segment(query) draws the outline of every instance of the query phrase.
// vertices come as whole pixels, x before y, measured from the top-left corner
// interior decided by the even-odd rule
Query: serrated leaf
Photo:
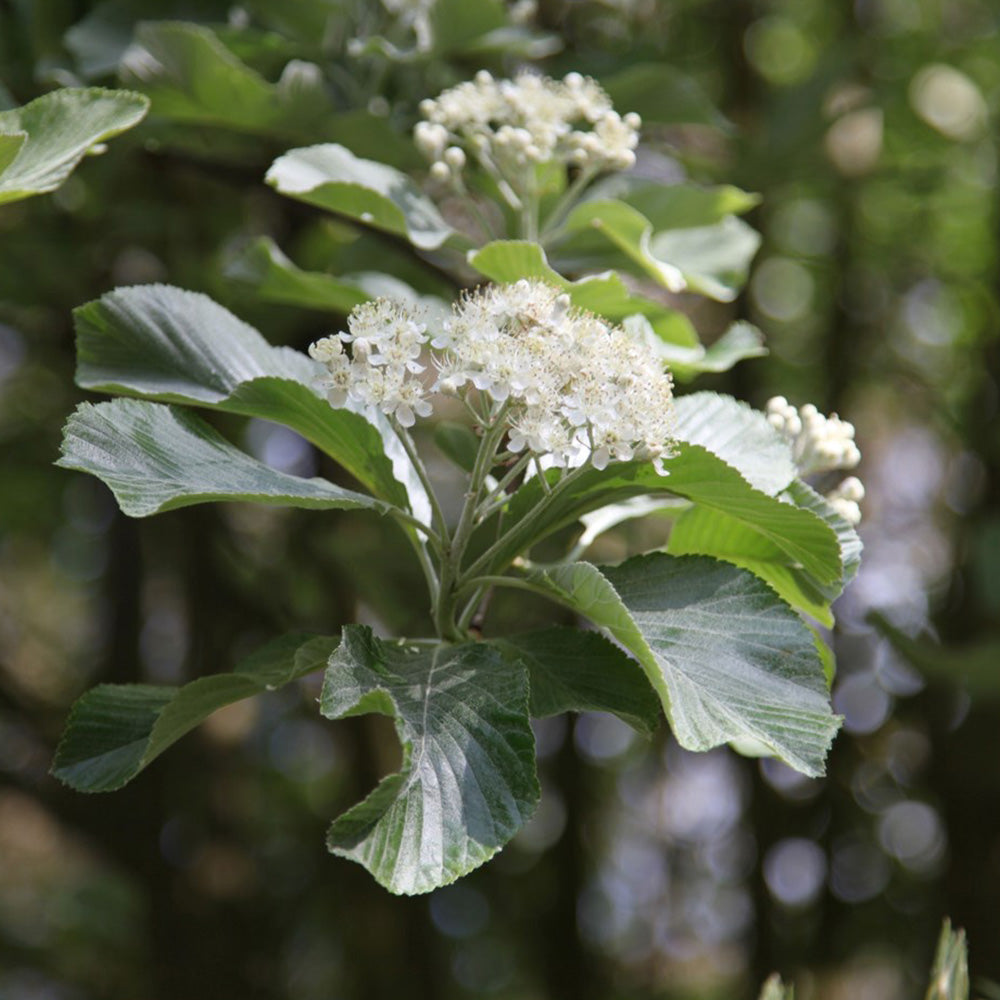
[[[179,688],[142,685],[100,685],[87,692],[75,704],[56,753],[52,769],[53,776],[80,792],[113,791],[125,785],[165,750],[221,707],[284,685],[324,666],[338,639],[289,635],[266,645],[239,664],[233,673],[202,677]]]
[[[698,83],[691,77],[662,60],[654,63],[637,63],[615,74],[602,76],[601,82],[619,113],[634,111],[648,122],[709,125],[727,131],[732,130],[732,125],[718,110]]]
[[[300,60],[289,61],[276,84],[268,81],[231,51],[209,27],[185,21],[144,22],[137,27],[133,44],[125,53],[121,63],[121,79],[150,96],[156,114],[178,122],[227,128],[247,133],[302,140],[308,137],[328,138],[335,109],[329,97],[320,67]]]
[[[679,515],[671,530],[667,551],[675,555],[706,555],[718,558],[749,570],[769,584],[788,604],[826,626],[832,627],[833,619],[828,600],[790,556],[771,540],[754,530],[752,526],[734,519],[719,511],[697,506]]]
[[[508,636],[493,643],[515,654],[517,660],[527,666],[530,686],[530,709],[532,717],[544,717],[570,712],[599,711],[614,714],[644,735],[650,735],[658,728],[661,712],[659,700],[638,664],[620,649],[596,632],[558,626],[551,628]]]
[[[76,381],[83,388],[174,403],[185,403],[283,423],[326,452],[376,495],[421,517],[428,516],[428,500],[394,434],[380,415],[331,408],[314,384],[319,368],[305,355],[289,348],[270,346],[257,331],[205,295],[164,285],[149,285],[117,289],[74,311],[78,360]]]
[[[234,447],[195,414],[175,407],[139,400],[120,399],[98,404],[82,403],[66,423],[59,466],[93,474],[110,487],[124,513],[138,518],[203,502],[238,501],[313,509],[362,508],[384,513],[389,506],[369,496],[346,490],[319,478],[305,479],[276,471]]]
[[[267,173],[266,181],[280,193],[406,238],[418,248],[427,250],[439,248],[453,233],[434,204],[405,174],[380,162],[358,158],[342,145],[329,143],[292,150],[277,159]]]
[[[368,797],[335,820],[329,829],[329,850],[363,864],[384,887],[397,894],[417,894],[448,884],[482,864],[505,845],[534,811],[539,794],[534,762],[534,743],[528,719],[528,684],[523,666],[504,661],[499,652],[485,643],[420,647],[379,641],[366,626],[349,626],[326,671],[320,709],[328,719],[373,712],[393,716],[404,752],[402,770],[384,779]]]
[[[138,124],[146,114],[150,102],[140,94],[118,90],[66,88],[44,95],[22,107],[0,112],[0,204],[52,191],[60,186],[89,151],[102,142]]]
[[[655,552],[610,568],[577,563],[531,574],[527,579],[542,592],[580,612],[607,631],[636,657],[661,699],[676,738],[686,749],[706,750],[723,743],[747,739],[758,742],[800,772],[813,776],[823,773],[825,755],[839,723],[830,710],[825,676],[809,629],[767,585],[745,570],[705,557],[674,557]]]
[[[750,485],[764,493],[775,495],[795,481],[797,471],[789,444],[768,422],[765,415],[733,397],[704,390],[675,398],[675,435],[679,440],[702,446],[737,470]]]
[[[724,333],[698,356],[690,359],[679,357],[675,360],[667,359],[676,380],[682,382],[689,381],[702,372],[719,373],[728,371],[740,361],[768,355],[762,333],[750,323],[737,320]]]
[[[795,480],[783,495],[789,501],[821,518],[835,532],[840,550],[841,574],[835,581],[820,582],[770,539],[754,530],[752,525],[738,522],[724,513],[697,507],[682,514],[672,528],[668,549],[672,554],[701,554],[714,556],[748,569],[771,585],[781,597],[793,607],[828,627],[833,625],[831,605],[855,575],[860,564],[861,542],[854,530],[825,499],[800,480]]]
[[[946,919],[943,924],[937,947],[925,1000],[969,1000],[970,991],[965,930],[952,928],[950,921]]]
[[[557,492],[548,499],[536,476],[513,494],[505,517],[503,542],[496,548],[488,568],[476,566],[476,571],[496,572],[545,537],[593,510],[634,497],[676,495],[705,507],[725,513],[770,540],[820,582],[831,583],[841,578],[840,548],[833,530],[813,513],[754,489],[736,469],[702,446],[681,441],[675,447],[675,455],[663,463],[668,474],[661,477],[649,462],[612,463],[605,470],[585,469],[575,477],[572,488]],[[472,552],[482,552],[496,527],[489,520],[473,535]]]

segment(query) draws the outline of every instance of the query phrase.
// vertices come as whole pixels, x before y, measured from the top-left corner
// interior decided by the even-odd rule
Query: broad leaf
[[[240,501],[314,509],[363,508],[385,513],[387,505],[364,494],[343,489],[320,478],[304,479],[272,469],[229,444],[203,420],[186,410],[147,401],[119,399],[99,404],[81,404],[66,424],[59,466],[94,474],[111,488],[122,510],[130,516],[141,517],[194,504],[217,501]]]
[[[658,726],[661,713],[659,700],[641,668],[619,648],[596,632],[558,626],[542,630],[509,636],[493,644],[515,653],[516,660],[527,666],[530,684],[530,710],[533,717],[552,716],[566,712],[600,711],[614,714],[644,735],[651,735]]]
[[[668,475],[660,476],[649,462],[612,463],[604,470],[588,468],[579,472],[570,486],[547,499],[537,477],[527,482],[512,496],[504,523],[504,537],[493,553],[488,566],[475,566],[477,572],[496,572],[546,536],[575,521],[588,512],[636,496],[679,496],[710,509],[721,511],[770,540],[821,583],[833,583],[841,578],[840,548],[833,530],[813,513],[753,489],[738,471],[702,446],[678,442],[674,456],[664,463]],[[473,552],[481,552],[495,531],[495,525],[488,521],[473,537]]]
[[[253,287],[257,295],[265,301],[331,311],[347,315],[358,304],[368,301],[370,297],[354,279],[317,272],[306,271],[297,267],[269,237],[258,237],[227,264],[225,271],[227,277]]]
[[[149,285],[115,290],[74,311],[78,354],[77,383],[85,388],[164,401],[192,404],[283,423],[326,452],[376,495],[401,507],[409,506],[418,517],[425,517],[429,504],[405,454],[381,416],[331,408],[314,384],[319,369],[306,355],[288,348],[270,346],[257,331],[206,296],[168,286]]]
[[[760,203],[760,196],[729,185],[707,187],[686,183],[667,184],[635,177],[627,172],[612,175],[589,190],[589,198],[596,200],[616,199],[629,205],[641,213],[657,231],[711,226],[723,221],[727,216],[744,214]]]
[[[454,232],[441,216],[433,202],[404,174],[378,161],[360,159],[341,145],[329,143],[292,150],[276,160],[267,173],[266,181],[280,193],[406,238],[420,249],[437,249]]]
[[[774,496],[790,485],[796,477],[796,469],[789,444],[768,422],[765,415],[733,397],[705,391],[680,396],[675,399],[675,435],[678,440],[702,446],[737,470],[752,487]]]
[[[189,22],[158,21],[140,24],[136,30],[134,43],[123,56],[121,72],[124,81],[149,95],[155,114],[180,122],[228,128],[256,135],[270,135],[300,140],[309,137],[327,138],[334,110],[319,66],[296,60],[289,62],[277,83],[271,83],[237,57],[209,27]]]
[[[373,712],[394,718],[404,753],[401,771],[386,778],[365,799],[334,821],[328,835],[329,850],[363,864],[383,886],[396,893],[411,894],[426,892],[453,881],[485,862],[506,844],[533,812],[539,793],[534,762],[534,743],[528,719],[528,685],[524,667],[506,661],[488,644],[409,646],[402,642],[381,642],[365,626],[349,626],[327,669],[321,700],[321,713],[332,719]]]
[[[751,226],[731,215],[712,225],[657,231],[655,226],[641,211],[624,201],[596,199],[580,203],[568,216],[558,235],[558,251],[561,267],[580,270],[599,265],[600,252],[586,241],[587,234],[599,234],[643,272],[651,276],[671,292],[693,291],[723,302],[732,301],[746,280],[750,263],[760,244],[760,236]],[[616,265],[613,258],[601,266]]]
[[[337,639],[289,635],[270,643],[239,664],[233,673],[202,677],[179,688],[142,685],[100,685],[87,692],[75,704],[56,753],[52,775],[78,791],[91,792],[113,791],[125,785],[165,750],[222,706],[280,687],[322,667],[337,644]]]
[[[746,568],[767,582],[790,605],[828,627],[833,625],[831,605],[854,576],[860,563],[861,543],[853,529],[822,497],[801,481],[795,480],[784,495],[787,500],[821,518],[835,532],[840,549],[841,575],[833,582],[823,582],[816,579],[782,548],[748,524],[737,520],[718,510],[696,507],[682,514],[672,528],[668,549],[673,554],[700,554],[713,556]]]
[[[656,233],[649,242],[648,248],[654,260],[663,266],[675,266],[683,275],[688,289],[723,302],[733,301],[746,281],[751,261],[759,248],[761,241],[759,233],[742,220],[729,216],[715,225],[693,228],[668,230]]]
[[[703,372],[720,373],[730,370],[739,361],[767,355],[768,351],[764,344],[763,336],[757,328],[746,322],[736,321],[723,334],[707,348],[702,348],[699,354],[689,359],[680,356],[674,360],[667,359],[676,380],[686,382]]]
[[[567,218],[560,231],[560,256],[565,255],[570,269],[583,269],[593,262],[585,259],[580,262],[575,255],[579,253],[579,234],[591,232],[600,234],[643,271],[671,292],[679,292],[687,289],[688,283],[682,267],[675,262],[659,259],[652,251],[653,226],[643,214],[625,202],[614,200],[588,200],[576,206]]]
[[[686,749],[706,750],[726,742],[748,740],[763,745],[791,766],[810,776],[823,773],[825,755],[839,722],[830,709],[825,676],[809,629],[766,584],[742,569],[704,557],[675,557],[653,553],[601,571],[583,562],[532,574],[528,579],[538,590],[584,614],[614,637],[638,659],[661,698],[675,736]]]
[[[387,297],[417,305],[426,311],[445,313],[443,301],[432,295],[421,295],[403,281],[389,274],[378,272],[364,272],[339,275],[299,269],[269,237],[259,237],[245,248],[227,264],[225,271],[227,277],[253,287],[259,297],[266,301],[346,314],[356,306],[377,297]]]
[[[91,88],[87,89],[61,89],[42,96],[22,107],[0,112],[0,204],[55,190],[62,184],[87,153],[103,141],[138,124],[146,114],[150,103],[142,95],[126,91]]]

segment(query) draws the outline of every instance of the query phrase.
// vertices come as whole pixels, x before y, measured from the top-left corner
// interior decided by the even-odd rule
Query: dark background
[[[537,22],[564,41],[545,71],[607,72],[638,60],[662,60],[697,79],[732,127],[650,127],[648,147],[700,180],[733,183],[764,195],[750,220],[765,236],[747,292],[733,307],[688,303],[707,336],[741,315],[763,328],[772,354],[696,384],[734,393],[760,406],[776,392],[854,421],[864,456],[866,557],[860,577],[838,606],[836,709],[846,717],[824,780],[807,781],[776,763],[682,752],[664,731],[649,744],[606,716],[550,720],[538,729],[544,801],[533,823],[491,864],[430,898],[396,899],[322,845],[329,818],[364,794],[399,758],[391,726],[370,718],[332,724],[319,719],[310,686],[224,710],[120,793],[92,798],[67,792],[46,773],[72,699],[96,681],[173,683],[230,668],[241,653],[288,627],[328,631],[354,620],[412,629],[417,570],[373,519],[232,507],[194,508],[135,523],[121,516],[100,482],[53,468],[62,422],[82,395],[73,385],[72,308],[115,286],[158,279],[211,294],[276,341],[303,347],[341,321],[328,315],[265,305],[223,270],[238,242],[267,232],[306,266],[337,269],[345,229],[273,194],[261,182],[270,160],[298,140],[240,135],[222,152],[206,130],[178,136],[154,116],[82,166],[57,194],[0,208],[0,996],[6,1000],[437,998],[749,998],[772,969],[796,979],[800,998],[893,1000],[921,996],[938,926],[946,914],[969,931],[973,975],[1000,980],[1000,395],[996,109],[1000,106],[1000,12],[988,0],[681,0],[542,3]],[[135,20],[185,15],[184,3],[0,2],[0,100],[11,106],[84,76],[65,31],[98,9],[127,34]],[[409,123],[416,102],[481,66],[471,57],[371,78]],[[309,475],[317,458],[269,426],[229,424],[257,454]],[[911,636],[928,631],[918,671],[869,622],[873,609]],[[342,100],[343,40],[333,37],[318,54]],[[349,25],[364,22],[364,8],[315,1]],[[229,8],[204,3],[196,16],[224,23]],[[607,559],[625,554],[627,534],[605,542]],[[246,16],[284,38],[257,3]],[[272,64],[296,53],[273,45]]]

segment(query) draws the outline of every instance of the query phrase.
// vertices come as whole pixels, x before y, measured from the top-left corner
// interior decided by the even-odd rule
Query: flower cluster
[[[589,461],[599,469],[611,462],[645,458],[659,464],[669,452],[672,424],[672,386],[653,345],[591,314],[572,308],[566,295],[545,283],[522,280],[512,285],[494,286],[463,298],[434,337],[399,304],[382,299],[357,307],[348,319],[349,332],[317,341],[309,354],[328,368],[322,380],[332,405],[341,406],[348,402],[376,406],[406,426],[431,412],[428,395],[477,396],[483,425],[506,422],[509,450],[543,456],[556,467],[577,466]],[[422,378],[421,351],[431,355],[437,379]]]
[[[768,421],[790,443],[796,466],[802,476],[854,468],[860,463],[861,454],[854,440],[855,430],[852,424],[839,418],[835,413],[824,417],[812,403],[797,409],[783,397],[779,396],[767,401],[766,412]],[[860,502],[865,496],[864,486],[857,477],[846,477],[826,498],[840,515],[851,524],[857,524],[861,521]]]
[[[560,162],[590,173],[626,169],[634,164],[641,120],[634,112],[623,117],[613,110],[609,97],[595,81],[570,72],[561,82],[524,71],[511,80],[499,80],[482,70],[473,79],[446,90],[435,99],[422,101],[419,109],[426,120],[417,124],[413,135],[418,148],[432,162],[431,175],[442,181],[458,177],[470,154],[488,171],[509,182],[535,163]]]

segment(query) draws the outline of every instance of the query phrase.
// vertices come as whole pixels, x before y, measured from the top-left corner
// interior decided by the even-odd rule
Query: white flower
[[[357,307],[348,319],[349,332],[318,341],[309,352],[328,369],[321,381],[333,406],[349,401],[376,407],[406,426],[432,413],[428,393],[465,397],[479,408],[483,424],[505,421],[510,452],[527,451],[555,466],[576,466],[588,461],[601,470],[611,462],[650,460],[662,471],[662,459],[670,454],[673,411],[671,382],[652,344],[591,314],[574,309],[563,291],[540,282],[520,281],[512,285],[490,287],[462,298],[434,338],[400,305],[383,299]],[[422,378],[421,351],[430,354],[437,377],[429,390]]]
[[[431,174],[440,181],[459,177],[469,156],[519,196],[532,181],[530,174],[535,164],[554,162],[592,172],[627,169],[634,164],[641,120],[634,112],[623,117],[615,112],[605,91],[593,80],[572,72],[560,81],[524,71],[512,79],[498,80],[484,70],[473,79],[444,91],[436,99],[421,101],[420,110],[425,119],[414,128],[414,143],[432,164]]]
[[[766,411],[768,422],[791,444],[793,457],[800,475],[804,476],[854,468],[860,463],[861,454],[854,440],[855,429],[852,424],[839,418],[835,413],[824,417],[813,404],[807,404],[797,409],[780,395],[768,401]],[[864,496],[864,487],[860,480],[852,476],[843,480],[826,498],[849,523],[856,524],[861,521],[860,502]]]

